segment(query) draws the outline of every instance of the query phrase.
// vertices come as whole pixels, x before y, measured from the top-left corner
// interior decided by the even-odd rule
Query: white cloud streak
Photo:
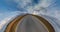
[[[4,25],[8,23],[8,20],[10,20],[10,16],[9,18],[7,18],[1,21],[0,24],[0,31]]]
[[[18,11],[14,11],[16,12],[12,12],[9,14],[10,15],[4,18],[0,21],[0,31],[2,29],[4,25],[8,24],[11,20],[16,17],[16,15],[19,15],[21,13]],[[9,12],[8,11],[8,13],[9,13]],[[4,14],[3,13],[3,15],[4,15]],[[1,17],[1,16],[0,15],[0,17]],[[11,19],[11,18],[12,18],[12,19]]]
[[[14,11],[16,12],[10,12],[10,15],[9,16],[4,18],[4,19],[0,21],[0,31],[3,27],[3,26],[7,24],[12,20],[18,15],[22,14],[23,12],[25,15],[26,12]]]

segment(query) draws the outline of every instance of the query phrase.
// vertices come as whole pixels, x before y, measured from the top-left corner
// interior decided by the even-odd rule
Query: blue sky
[[[24,13],[24,12],[29,13],[36,14],[40,14],[40,11],[41,7],[45,8],[47,11],[47,13],[41,10],[42,11],[41,15],[42,14],[50,16],[55,17],[60,20],[60,0],[0,0],[0,23],[2,24],[3,21],[1,20],[5,20],[3,19],[8,18],[14,16],[22,12]],[[38,10],[36,11],[34,10]],[[39,13],[38,11],[39,10]],[[1,27],[0,26],[0,28],[1,28]],[[20,12],[20,11],[21,11],[21,12]]]

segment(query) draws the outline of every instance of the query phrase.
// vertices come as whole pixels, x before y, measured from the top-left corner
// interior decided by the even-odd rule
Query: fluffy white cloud
[[[50,6],[52,4],[52,0],[42,0],[39,2],[40,3],[34,6],[29,6],[27,9],[28,12],[32,14],[42,14],[40,13],[44,14],[48,11],[47,10],[46,8]]]

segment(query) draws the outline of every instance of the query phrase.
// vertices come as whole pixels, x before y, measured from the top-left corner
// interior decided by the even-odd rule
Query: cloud
[[[7,12],[10,14],[4,13],[10,16],[7,16],[3,19],[0,21],[0,31],[3,27],[4,26],[7,24],[16,17],[16,16],[24,13],[25,15],[26,12],[15,11],[13,12],[9,12],[11,13]],[[4,15],[4,14],[3,13],[3,15]]]
[[[16,6],[16,8],[21,10],[21,9],[24,10],[22,13],[29,13],[29,14],[47,14],[48,15],[49,14],[49,15],[52,15],[54,12],[51,12],[50,9],[52,10],[57,9],[54,7],[54,9],[52,9],[48,7],[52,7],[53,8],[52,6],[55,6],[51,4],[54,4],[56,2],[56,0],[40,0],[39,3],[33,6],[32,0],[5,0],[8,4],[11,4],[11,2],[17,4]],[[12,5],[15,6],[15,5]],[[52,6],[51,5],[52,5]],[[17,10],[18,11],[18,10]],[[25,12],[26,11],[26,12]],[[21,13],[21,12],[20,12]],[[55,14],[54,15],[55,15]]]
[[[29,6],[27,9],[28,12],[32,14],[38,14],[43,13],[44,15],[44,11],[48,10],[46,8],[50,6],[52,4],[52,0],[41,0],[39,3],[39,4],[33,6]]]
[[[0,31],[4,25],[8,23],[8,20],[12,19],[9,17],[10,18],[6,18],[0,22]]]
[[[12,1],[17,3],[17,6],[15,6],[19,9],[21,9],[21,8],[26,10],[23,11],[27,10],[28,12],[26,13],[30,13],[30,11],[33,15],[32,11],[33,12],[35,13],[36,8],[38,10],[42,9],[41,8],[41,7],[45,8],[49,6],[50,4],[51,6],[52,0],[43,0],[39,1],[39,3],[33,6],[33,4],[32,0],[14,0]]]
[[[55,12],[55,17],[60,20],[60,10],[56,11]]]
[[[17,17],[15,16],[19,14],[18,11],[14,11],[16,12],[9,12],[11,13],[7,12],[10,14],[7,14],[8,15],[10,15],[5,17],[6,18],[0,19],[1,20],[0,23],[0,31],[2,29],[4,25],[8,24],[14,17]],[[6,14],[5,12],[3,15],[5,14],[6,16]],[[4,17],[3,16],[0,16],[0,17]],[[11,20],[11,18],[12,18],[12,19]]]
[[[45,8],[45,9],[50,6],[51,4],[55,2],[53,0],[40,0],[38,3],[39,4],[33,5],[35,2],[32,2],[32,0],[5,0],[7,2],[7,4],[12,5],[11,7],[15,7],[17,9],[21,11],[21,10],[27,11],[27,13],[30,13],[30,14],[40,14],[40,11],[45,10],[41,8]],[[13,5],[12,5],[13,4]],[[15,5],[16,4],[16,5]]]

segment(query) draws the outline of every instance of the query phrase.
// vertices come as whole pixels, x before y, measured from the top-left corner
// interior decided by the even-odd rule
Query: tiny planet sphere
[[[19,16],[12,20],[7,26],[5,30],[5,32],[55,32],[54,28],[53,27],[47,20],[42,17],[37,15],[27,14],[25,15]]]

